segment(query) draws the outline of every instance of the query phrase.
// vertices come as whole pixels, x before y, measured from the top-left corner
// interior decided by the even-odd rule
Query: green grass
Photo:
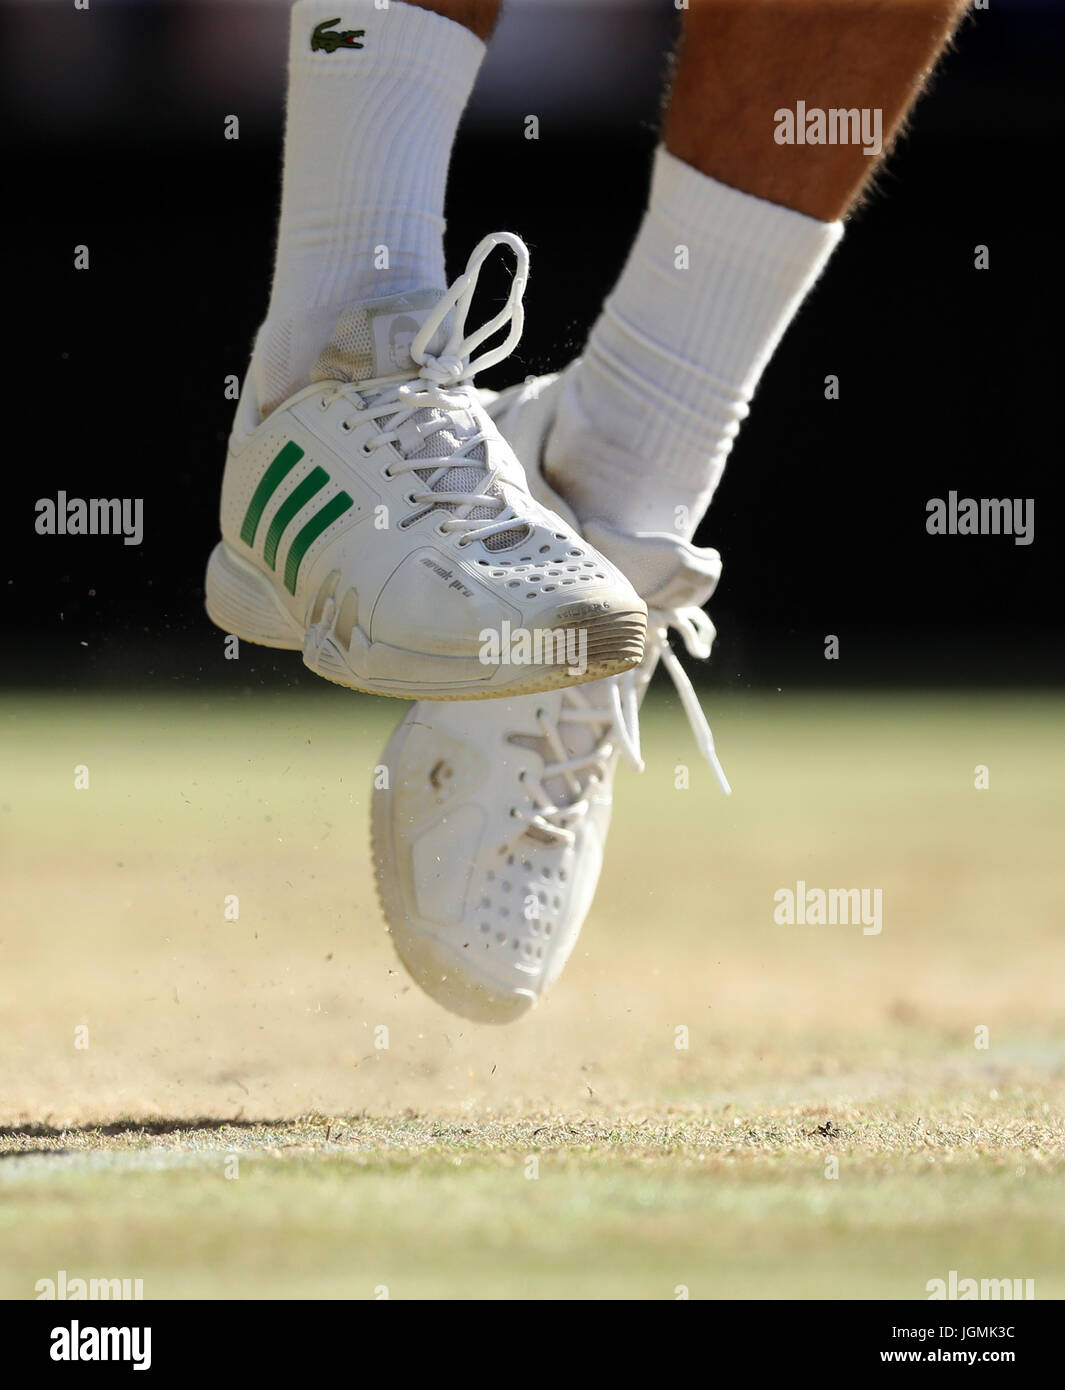
[[[672,1297],[680,1284],[694,1297],[919,1297],[936,1276],[1035,1278],[1037,1297],[1065,1297],[1065,1025],[1061,1019],[1065,709],[1051,698],[711,698],[716,740],[737,795],[721,799],[663,690],[645,721],[646,774],[623,774],[601,893],[567,973],[541,1009],[511,1029],[482,1028],[444,1014],[408,983],[384,933],[368,867],[367,816],[370,774],[400,705],[327,692],[209,700],[10,700],[0,705],[0,874],[0,1296],[20,1298],[54,1275],[143,1278],[147,1297],[373,1297],[381,1285],[394,1297]],[[813,885],[882,887],[885,930],[774,925],[773,892],[801,878]],[[74,765],[89,766],[90,790],[74,791]],[[990,790],[973,789],[976,764],[989,766]],[[240,920],[225,921],[224,897],[239,895]],[[690,789],[674,790],[677,764],[690,767]],[[373,1047],[377,1025],[389,1027],[388,1050]],[[89,1049],[74,1047],[77,1026],[89,1027]]]

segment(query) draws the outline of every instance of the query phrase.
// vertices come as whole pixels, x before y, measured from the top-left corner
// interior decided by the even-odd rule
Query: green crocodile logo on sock
[[[340,23],[340,16],[319,23],[315,28],[311,38],[311,51],[322,51],[331,53],[341,48],[354,49],[361,49],[365,46],[357,40],[365,35],[365,29],[329,32],[333,26]]]

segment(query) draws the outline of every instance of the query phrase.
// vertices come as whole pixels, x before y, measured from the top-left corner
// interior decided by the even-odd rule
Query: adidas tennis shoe
[[[206,584],[207,613],[224,631],[261,645],[302,650],[304,663],[322,677],[354,689],[420,700],[476,699],[555,689],[633,668],[642,658],[647,609],[628,581],[566,522],[531,497],[521,465],[479,402],[472,377],[507,356],[520,338],[528,253],[519,237],[498,232],[477,245],[463,274],[447,292],[417,292],[380,298],[347,309],[312,372],[312,383],[262,419],[249,372],[231,438],[222,491],[221,538],[209,561]],[[466,335],[466,320],[482,263],[496,245],[509,247],[518,263],[506,304],[488,323]],[[506,329],[503,342],[474,357],[482,343]]]
[[[695,692],[667,639],[668,628],[677,629],[690,655],[707,659],[715,632],[702,607],[718,584],[720,555],[665,534],[628,535],[599,526],[595,537],[634,581],[649,607],[646,655],[638,668],[597,683],[504,701],[473,711],[463,704],[414,705],[391,738],[382,757],[388,785],[375,785],[372,803],[373,854],[379,895],[396,951],[416,983],[447,1009],[483,1023],[505,1023],[525,1013],[559,976],[575,945],[596,889],[611,815],[614,775],[622,757],[641,769],[638,708],[660,659],[673,679],[699,745],[726,793],[729,789]],[[527,468],[532,488],[552,509],[566,516],[565,503],[551,492],[539,469],[542,445],[556,414],[560,378],[542,378],[489,399],[488,409]]]

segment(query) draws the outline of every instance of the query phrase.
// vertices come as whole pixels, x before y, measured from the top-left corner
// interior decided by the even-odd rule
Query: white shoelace
[[[542,736],[556,761],[546,761],[539,779],[530,789],[535,810],[531,816],[514,807],[511,815],[523,824],[515,839],[532,829],[551,840],[572,845],[576,836],[570,825],[588,813],[595,787],[604,779],[616,748],[639,773],[645,769],[640,749],[638,667],[608,680],[608,705],[594,705],[584,685],[564,689],[558,723],[551,723],[539,712],[537,722]],[[658,654],[676,689],[699,749],[711,767],[724,794],[730,795],[732,791],[716,753],[712,732],[690,680],[668,642],[668,628],[678,631],[690,656],[702,660],[709,658],[716,631],[707,614],[698,607],[650,610],[648,620],[648,639],[657,642]],[[583,755],[568,758],[557,725],[565,723],[598,725],[599,734],[595,746]],[[575,801],[557,807],[543,788],[554,777],[562,777]],[[587,774],[583,787],[578,773]]]
[[[446,419],[410,426],[401,440],[401,431],[420,410],[469,411],[476,407],[470,389],[474,375],[503,361],[519,342],[524,324],[523,299],[530,259],[524,241],[509,232],[498,232],[485,237],[472,252],[465,270],[433,308],[411,343],[410,353],[420,372],[413,381],[407,373],[375,378],[337,389],[327,400],[343,395],[351,400],[358,414],[341,423],[349,431],[358,419],[389,418],[389,428],[362,445],[365,453],[393,444],[401,452],[412,452],[448,426]],[[388,477],[417,472],[423,490],[410,492],[407,499],[415,508],[452,508],[450,517],[439,525],[443,532],[461,532],[460,546],[526,525],[521,516],[492,490],[502,474],[472,455],[489,437],[480,430],[464,439],[459,450],[437,457],[405,458],[387,469]],[[487,323],[465,336],[465,327],[483,262],[498,245],[512,249],[517,265],[505,304]],[[479,491],[433,489],[454,468],[479,470],[484,476]],[[452,310],[454,314],[450,334],[442,352],[432,355],[427,346]],[[500,344],[474,357],[475,349],[508,324],[507,335]],[[491,514],[472,519],[470,513],[478,508]]]

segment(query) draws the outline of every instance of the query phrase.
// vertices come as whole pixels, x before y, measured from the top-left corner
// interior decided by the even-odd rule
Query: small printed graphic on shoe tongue
[[[321,353],[312,372],[312,380],[347,380],[355,382],[405,373],[417,374],[418,368],[411,356],[411,345],[429,313],[443,295],[441,290],[420,290],[378,298],[349,306],[340,314],[332,340]],[[427,346],[430,353],[440,353],[447,340],[446,320]]]

